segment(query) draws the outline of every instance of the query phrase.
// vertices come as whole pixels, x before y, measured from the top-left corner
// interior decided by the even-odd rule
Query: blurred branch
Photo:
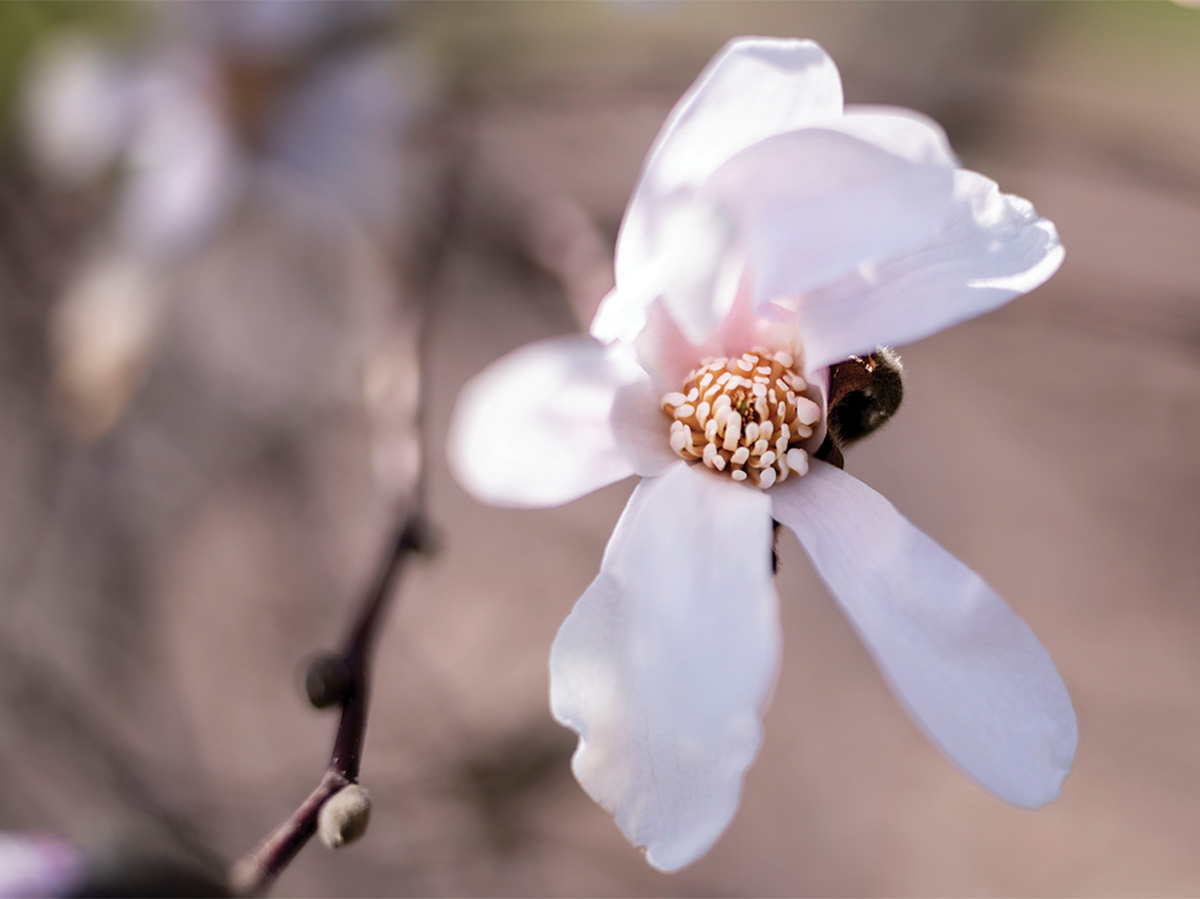
[[[357,787],[369,702],[372,655],[384,615],[410,555],[427,550],[431,542],[424,513],[425,495],[425,447],[418,452],[419,461],[394,530],[371,587],[360,603],[353,627],[342,652],[318,657],[309,667],[306,685],[310,701],[319,708],[340,704],[340,721],[329,764],[315,789],[284,822],[230,868],[230,884],[236,893],[250,896],[263,895],[319,828],[332,849],[361,835],[369,809],[364,791]],[[461,190],[467,158],[469,128],[451,116],[432,128],[442,144],[442,158],[446,160],[439,215],[413,277],[415,291],[422,301],[415,320],[418,394],[414,428],[419,442],[423,442],[431,302],[453,238],[459,216]],[[326,835],[322,814],[337,797],[347,798],[353,791],[354,820],[344,816],[334,837]]]

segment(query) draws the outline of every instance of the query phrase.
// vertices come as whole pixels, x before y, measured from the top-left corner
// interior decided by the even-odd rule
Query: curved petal
[[[914,162],[842,132],[821,127],[774,136],[742,152],[716,171],[703,187],[699,196],[724,206],[736,225],[752,271],[755,305],[760,308],[770,300],[804,293],[856,272],[864,265],[890,258],[928,243],[943,228],[950,204],[954,179],[952,161]]]
[[[743,776],[761,744],[760,712],[769,698],[781,656],[778,610],[770,572],[771,533],[770,502],[765,493],[680,462],[662,477],[643,481],[635,491],[609,543],[600,573],[563,624],[551,653],[551,700],[555,718],[581,735],[572,768],[589,795],[612,813],[628,840],[645,848],[648,862],[662,870],[675,870],[695,860],[715,842],[737,810]]]
[[[657,204],[672,193],[694,189],[727,160],[740,151],[768,137],[842,115],[842,89],[836,66],[818,45],[811,41],[747,38],[731,41],[719,52],[672,110],[647,158],[639,184],[632,197],[618,236],[616,255],[616,283],[623,289],[631,288],[651,259],[652,213]]]
[[[807,476],[787,480],[771,489],[775,517],[794,531],[898,697],[934,743],[962,770],[1001,799],[1022,807],[1037,808],[1056,798],[1073,761],[1077,738],[1075,717],[1067,690],[1046,651],[1027,626],[982,579],[909,522],[877,492],[833,466],[814,460]]]
[[[1053,224],[1039,216],[1025,199],[1000,193],[995,182],[972,171],[955,171],[953,199],[945,228],[924,247],[799,297],[797,308],[803,337],[806,365],[817,368],[843,361],[850,356],[872,352],[878,345],[903,345],[1000,306],[1046,281],[1060,267],[1064,253]]]
[[[514,507],[543,507],[563,504],[635,473],[634,463],[619,449],[610,418],[617,392],[640,376],[637,368],[621,357],[622,347],[606,348],[585,337],[572,335],[531,343],[498,360],[469,382],[460,393],[447,439],[447,452],[452,471],[464,488],[483,501]]]
[[[921,113],[902,107],[862,105],[846,106],[844,117],[822,125],[865,141],[891,153],[914,162],[945,165],[957,168],[958,160],[950,146],[944,130],[935,120]]]

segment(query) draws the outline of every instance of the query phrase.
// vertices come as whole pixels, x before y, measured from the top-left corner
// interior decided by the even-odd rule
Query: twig
[[[380,622],[408,557],[421,548],[421,514],[414,508],[408,513],[388,547],[375,582],[365,598],[344,650],[337,658],[344,667],[346,680],[341,695],[341,718],[329,765],[317,787],[291,815],[254,849],[232,867],[230,877],[232,887],[238,894],[253,896],[264,893],[316,831],[319,814],[325,803],[347,786],[357,782],[369,702],[370,662]]]
[[[310,668],[309,699],[320,707],[341,703],[339,727],[328,766],[316,788],[282,824],[230,868],[229,883],[236,895],[262,896],[317,830],[322,808],[347,787],[357,783],[365,733],[370,687],[370,663],[380,623],[410,554],[427,550],[430,542],[424,512],[425,490],[424,465],[422,460],[409,488],[396,532],[389,543],[373,585],[361,603],[356,620],[342,652],[319,660]],[[462,185],[468,154],[469,115],[456,123],[452,115],[449,123],[443,122],[433,130],[445,138],[449,147],[440,218],[423,255],[423,264],[416,272],[416,293],[423,301],[417,317],[415,346],[419,395],[413,426],[422,445],[425,441],[424,418],[428,360],[426,351],[431,320],[430,302],[449,253],[460,211]],[[428,448],[421,446],[418,458],[424,460]]]

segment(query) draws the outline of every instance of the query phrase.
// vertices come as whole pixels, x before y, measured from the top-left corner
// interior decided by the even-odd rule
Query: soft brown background
[[[443,549],[411,571],[383,635],[363,775],[376,803],[368,836],[337,855],[311,845],[278,883],[277,895],[1193,895],[1200,892],[1200,596],[1200,10],[1168,4],[712,3],[420,5],[405,14],[403,38],[423,53],[439,84],[437,126],[418,136],[406,165],[443,174],[463,159],[444,260],[430,282],[414,263],[439,218],[438,178],[416,179],[408,244],[390,250],[402,297],[430,299],[429,503]],[[1056,221],[1068,253],[1062,272],[1030,297],[903,350],[909,389],[897,420],[850,454],[847,467],[989,580],[1031,625],[1057,662],[1079,713],[1079,754],[1061,799],[1037,814],[1010,809],[983,793],[937,755],[898,706],[793,540],[784,539],[779,583],[786,657],[762,750],[731,828],[708,856],[674,877],[652,872],[568,776],[571,740],[548,716],[546,657],[557,627],[593,574],[631,484],[616,485],[561,509],[521,513],[479,506],[449,478],[440,450],[456,390],[490,360],[534,338],[573,330],[605,290],[613,236],[645,151],[669,107],[726,39],[744,33],[817,38],[840,65],[849,101],[911,105],[943,121],[961,158]],[[243,211],[203,253],[178,268],[146,381],[115,428],[96,442],[78,443],[48,404],[47,320],[59,290],[102,224],[103,197],[57,193],[33,177],[9,133],[0,195],[0,829],[60,830],[97,843],[134,829],[176,827],[228,860],[249,847],[306,795],[327,760],[334,722],[305,706],[297,683],[305,655],[337,641],[386,535],[389,500],[371,468],[372,421],[355,386],[355,368],[384,342],[362,250],[264,202]],[[23,4],[7,6],[6,91],[33,36],[60,25]]]

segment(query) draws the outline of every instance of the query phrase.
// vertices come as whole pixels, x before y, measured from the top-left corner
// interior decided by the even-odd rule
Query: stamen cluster
[[[808,384],[793,369],[794,359],[788,352],[772,352],[759,348],[735,358],[712,358],[690,374],[681,391],[663,396],[662,408],[671,419],[670,446],[685,460],[698,461],[717,471],[728,471],[735,481],[749,481],[763,490],[793,474],[802,475],[808,471],[808,457],[799,444],[813,435],[813,427],[820,417],[820,407],[802,394]]]

